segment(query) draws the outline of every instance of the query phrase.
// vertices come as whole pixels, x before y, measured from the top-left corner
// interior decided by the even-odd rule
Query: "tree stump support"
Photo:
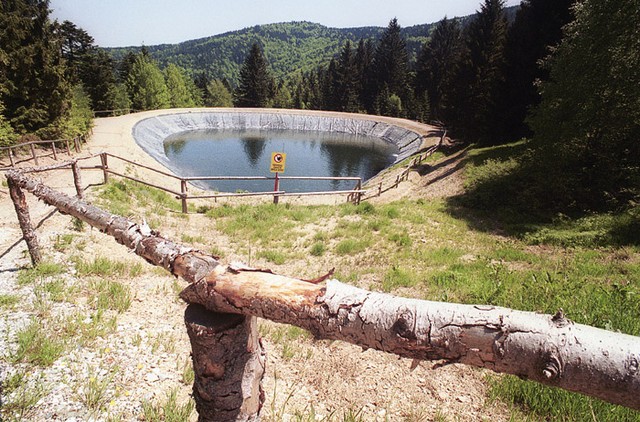
[[[83,199],[83,191],[80,170],[77,161],[73,161],[71,164],[72,173],[73,173],[74,184],[78,199]]]
[[[100,154],[102,169],[103,170],[104,184],[107,184],[108,182],[109,177],[108,172],[108,161],[107,154],[103,152],[103,153]]]
[[[21,230],[29,251],[32,263],[35,267],[42,259],[38,239],[31,223],[29,210],[25,196],[22,190],[11,178],[7,178],[11,198],[13,202]]]
[[[212,312],[197,304],[190,304],[185,311],[185,322],[192,348],[192,358],[195,377],[193,388],[193,393],[200,422],[234,422],[257,421],[265,398],[261,383],[264,374],[266,357],[258,336],[256,317]]]

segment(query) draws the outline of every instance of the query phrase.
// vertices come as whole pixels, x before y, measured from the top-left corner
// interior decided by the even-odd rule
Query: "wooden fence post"
[[[104,184],[107,184],[109,176],[108,175],[108,164],[107,153],[100,153],[101,161],[102,168],[103,170]]]
[[[57,153],[55,143],[56,142],[52,142],[52,149],[54,160],[58,161],[57,160]]]
[[[74,140],[74,145],[76,153],[80,153],[79,137],[75,137]]]
[[[66,151],[69,156],[73,155],[71,154],[70,145],[69,139],[65,139]]]
[[[184,214],[188,213],[187,195],[187,191],[188,189],[186,180],[182,179],[181,180],[181,195],[182,213],[185,213]]]
[[[11,147],[8,148],[8,153],[11,165],[11,167],[15,167],[15,163],[13,153],[13,148]]]
[[[28,207],[25,196],[22,190],[11,178],[7,178],[8,186],[22,233],[30,254],[32,263],[35,266],[41,261],[42,257],[37,236],[32,226]]]
[[[37,155],[36,155],[34,146],[32,143],[28,146],[30,146],[31,153],[34,160],[35,165],[37,166],[39,165]]]
[[[77,197],[81,199],[83,199],[83,193],[80,169],[76,160],[71,164],[72,174],[73,172],[74,185],[77,193]]]
[[[256,317],[212,312],[197,304],[190,304],[185,311],[185,322],[192,349],[193,366],[195,375],[193,393],[200,422],[214,421],[219,422],[258,421],[260,410],[266,398],[261,383],[265,368],[265,353],[259,340]]]

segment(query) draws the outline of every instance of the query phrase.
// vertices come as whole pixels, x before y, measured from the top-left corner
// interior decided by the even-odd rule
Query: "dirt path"
[[[366,421],[509,420],[509,414],[503,405],[488,403],[486,397],[485,372],[454,364],[433,370],[431,362],[424,362],[415,367],[406,359],[337,342],[315,341],[288,327],[261,320],[260,327],[268,354],[268,370],[264,385],[267,397],[263,420],[344,420],[350,413]],[[116,331],[87,347],[75,349],[46,369],[38,369],[29,379],[50,388],[50,392],[32,407],[24,420],[137,420],[143,412],[142,403],[146,401],[161,403],[170,391],[175,390],[181,402],[186,400],[191,387],[184,380],[190,349],[182,319],[184,306],[175,295],[183,284],[144,264],[142,275],[127,278],[133,297],[132,306],[118,317]],[[70,253],[88,260],[101,256],[133,263],[141,261],[114,241],[89,228],[76,232],[72,231],[69,217],[56,213],[44,219],[52,210],[27,195],[33,220],[40,225],[38,232],[43,246],[54,261],[68,263]],[[37,300],[33,287],[16,285],[16,269],[29,265],[24,244],[18,241],[20,234],[8,194],[1,193],[0,205],[0,294],[18,292],[29,304]],[[372,201],[378,202],[406,198],[447,196],[460,191],[462,184],[458,171],[463,155],[451,156],[430,168],[420,168],[410,174],[409,180]],[[137,146],[131,137],[131,127],[139,119],[158,112],[97,120],[94,133],[83,152],[94,154],[106,150],[150,166],[160,166]],[[187,218],[167,218],[162,234],[179,241],[184,233],[197,233],[223,247],[231,243],[201,215],[191,215]],[[16,347],[6,340],[27,324],[32,311],[0,313],[0,350]],[[106,403],[97,410],[91,408],[83,397],[83,387],[90,379],[107,380]],[[74,193],[70,178],[58,174],[43,175],[45,183],[70,194]],[[51,312],[67,313],[84,310],[87,305],[80,298],[76,304],[54,304]],[[0,379],[7,378],[17,369],[0,359]],[[84,182],[99,183],[102,177],[101,172],[83,172]],[[70,234],[74,237],[67,249],[55,250],[63,234]],[[243,259],[228,247],[226,260]],[[394,171],[381,177],[384,182],[395,178]],[[298,268],[285,266],[293,275]]]

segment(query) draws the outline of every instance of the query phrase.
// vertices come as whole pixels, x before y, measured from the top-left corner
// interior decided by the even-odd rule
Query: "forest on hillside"
[[[336,30],[305,22],[267,25],[175,45],[106,51],[97,46],[89,33],[70,22],[51,21],[48,0],[11,0],[0,5],[0,131],[0,143],[9,144],[32,137],[55,139],[88,131],[93,110],[137,110],[201,106],[240,106],[330,110],[395,116],[445,125],[452,136],[481,147],[528,139],[512,160],[512,170],[499,178],[505,186],[475,186],[466,197],[468,206],[490,208],[500,204],[515,208],[518,213],[552,214],[558,211],[574,213],[631,208],[640,200],[639,101],[639,38],[635,32],[640,11],[636,0],[526,0],[517,8],[506,8],[503,0],[482,0],[475,15],[405,29],[393,18],[387,28],[362,28]]]

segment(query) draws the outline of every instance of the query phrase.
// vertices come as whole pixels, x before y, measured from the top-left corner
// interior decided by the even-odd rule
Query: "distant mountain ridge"
[[[251,46],[255,42],[260,44],[276,78],[283,79],[302,71],[308,71],[326,63],[339,52],[345,41],[350,40],[355,48],[361,38],[377,40],[384,31],[384,27],[331,28],[320,24],[302,21],[259,25],[208,37],[183,42],[176,44],[165,44],[145,47],[151,55],[163,67],[170,63],[174,63],[193,75],[204,72],[211,78],[221,79],[225,78],[233,84],[237,80],[240,68]],[[430,33],[437,23],[429,23],[403,28],[402,32],[406,40],[410,61],[414,61],[423,44],[427,41]],[[117,61],[129,52],[138,52],[143,47],[106,48]],[[516,7],[507,8],[507,16],[511,19],[515,14]],[[459,18],[464,22],[472,16]]]

